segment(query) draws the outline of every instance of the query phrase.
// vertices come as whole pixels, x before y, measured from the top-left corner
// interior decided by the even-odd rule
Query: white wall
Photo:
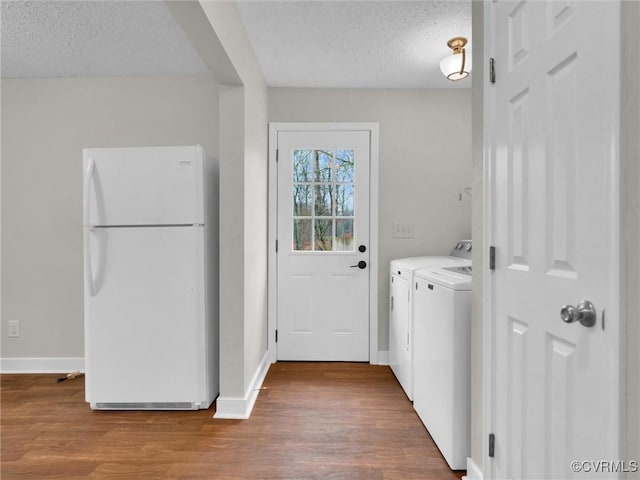
[[[221,86],[220,109],[221,211],[221,389],[219,404],[225,415],[233,415],[242,404],[250,410],[254,376],[259,370],[267,349],[267,141],[267,90],[258,61],[242,24],[234,2],[220,2],[202,1],[201,6],[243,86]]]
[[[471,90],[311,89],[269,88],[269,122],[376,122],[380,123],[379,274],[379,351],[388,351],[388,321],[389,261],[395,258],[411,256],[447,254],[457,240],[471,237],[471,199],[465,195],[459,200],[459,192],[472,184],[471,144]],[[413,223],[415,227],[415,239],[392,238],[392,223]]]
[[[2,79],[2,323],[2,357],[83,357],[82,216],[82,173],[81,148],[89,146],[122,146],[203,144],[211,155],[218,156],[218,89],[212,77],[174,77],[151,78]],[[6,338],[7,320],[20,320],[20,338]]]

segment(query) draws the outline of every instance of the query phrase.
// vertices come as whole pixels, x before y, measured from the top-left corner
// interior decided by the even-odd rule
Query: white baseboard
[[[213,418],[226,419],[248,419],[250,416],[262,385],[271,364],[270,359],[269,352],[266,352],[261,362],[256,371],[247,391],[243,397],[226,397],[221,394],[216,401],[216,411]]]
[[[475,463],[471,457],[467,457],[467,475],[463,477],[463,479],[472,480],[483,480],[483,474],[481,470]]]
[[[387,351],[378,351],[378,360],[377,364],[380,365],[389,365],[389,352]]]
[[[43,358],[21,357],[4,357],[0,359],[0,372],[4,374],[14,374],[51,373],[65,373],[77,371],[84,372],[84,357],[75,357],[67,358],[61,357]]]

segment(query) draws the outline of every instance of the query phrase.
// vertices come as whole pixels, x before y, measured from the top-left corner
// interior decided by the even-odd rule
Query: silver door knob
[[[596,324],[597,314],[595,307],[590,301],[584,300],[575,307],[571,305],[564,305],[561,310],[560,315],[562,320],[566,323],[571,323],[578,322],[585,327],[592,327]]]
[[[570,305],[564,305],[561,310],[560,315],[562,320],[566,323],[573,323],[577,318],[577,310],[574,306]]]

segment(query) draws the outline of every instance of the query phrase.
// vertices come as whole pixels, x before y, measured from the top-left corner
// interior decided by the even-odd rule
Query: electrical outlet
[[[9,321],[8,322],[8,337],[13,338],[17,338],[20,336],[19,327],[19,321],[17,320],[11,320]]]

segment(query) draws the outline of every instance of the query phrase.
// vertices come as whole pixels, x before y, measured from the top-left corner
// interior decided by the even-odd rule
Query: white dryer
[[[472,244],[471,240],[460,240],[454,247],[448,256],[426,256],[395,259],[390,262],[389,339],[389,363],[392,370],[409,399],[413,401],[413,350],[412,313],[413,309],[412,304],[414,285],[413,273],[420,268],[432,268],[456,265],[471,265],[471,258]]]
[[[472,301],[471,266],[460,266],[420,269],[415,272],[414,315],[414,408],[452,470],[466,469],[467,458],[470,454],[470,327]]]

